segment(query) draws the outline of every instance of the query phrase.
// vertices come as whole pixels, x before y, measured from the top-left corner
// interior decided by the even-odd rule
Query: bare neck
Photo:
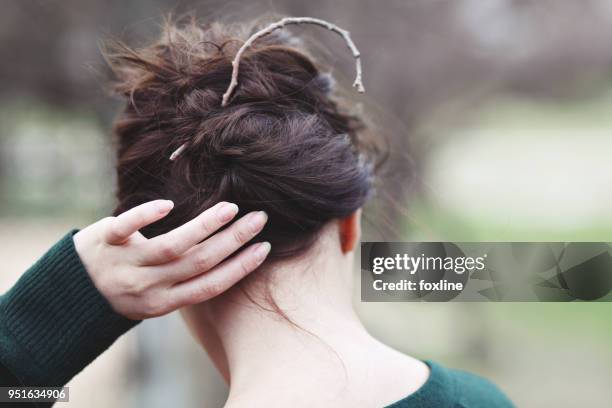
[[[385,392],[387,374],[402,376],[406,381],[394,382],[399,388],[386,393],[392,397],[405,395],[413,387],[418,387],[427,375],[425,365],[416,366],[415,361],[387,347],[370,336],[361,323],[352,306],[353,254],[343,254],[336,242],[323,239],[306,257],[281,264],[272,264],[269,268],[257,271],[244,284],[213,300],[186,318],[200,324],[203,320],[207,321],[199,337],[213,360],[230,385],[229,407],[254,406],[252,401],[260,401],[263,406],[295,406],[295,395],[304,395],[311,407],[312,397],[319,403],[332,401],[346,403],[347,398],[359,398],[362,404],[364,391],[373,386]],[[266,287],[278,308],[271,308],[266,296]]]
[[[353,254],[344,254],[332,244],[319,243],[309,254],[299,259],[273,265],[266,269],[257,271],[258,276],[246,282],[242,289],[238,288],[210,304],[210,316],[226,356],[232,386],[238,385],[242,377],[253,381],[253,374],[261,375],[261,365],[278,367],[277,369],[309,366],[308,362],[300,361],[307,351],[310,364],[321,363],[312,357],[317,354],[323,360],[338,364],[336,352],[345,348],[349,339],[361,338],[367,335],[352,306],[352,276]]]

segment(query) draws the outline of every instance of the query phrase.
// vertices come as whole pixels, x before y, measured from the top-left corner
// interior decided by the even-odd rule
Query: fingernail
[[[173,201],[169,200],[159,200],[156,205],[157,209],[159,213],[165,213],[169,211],[173,208],[174,204]]]
[[[249,220],[249,226],[253,234],[254,233],[258,233],[263,227],[267,221],[268,217],[266,213],[263,211],[257,211],[259,212],[252,213]]]
[[[235,217],[235,216],[238,212],[238,207],[236,204],[232,203],[225,203],[219,208],[218,212],[219,220],[224,223],[229,221]]]
[[[258,263],[262,263],[270,251],[272,245],[268,242],[260,242],[262,243],[256,244],[255,252],[255,256],[256,258]]]

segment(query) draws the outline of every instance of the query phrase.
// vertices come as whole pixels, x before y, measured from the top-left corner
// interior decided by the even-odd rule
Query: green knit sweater
[[[498,387],[489,381],[477,375],[463,371],[447,368],[431,361],[424,361],[430,367],[430,374],[425,384],[414,393],[399,401],[385,408],[514,408],[514,405]]]
[[[76,231],[72,231],[51,248],[42,258],[27,271],[9,291],[0,298],[0,386],[62,386],[104,351],[121,335],[138,323],[116,313],[93,284],[75,249],[72,237]]]
[[[138,323],[116,314],[94,285],[80,260],[73,243],[73,231],[65,236],[19,279],[15,286],[0,298],[0,386],[62,386],[104,351],[121,335]],[[514,406],[497,387],[483,378],[464,372],[445,368],[430,361],[426,361],[430,368],[430,376],[424,385],[416,392],[387,408],[510,408]],[[18,404],[22,407],[28,406],[47,407],[53,404]]]

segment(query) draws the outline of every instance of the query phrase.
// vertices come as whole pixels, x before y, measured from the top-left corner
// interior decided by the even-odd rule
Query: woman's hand
[[[184,306],[202,302],[222,293],[259,266],[270,252],[270,244],[266,242],[251,245],[232,258],[225,259],[245,244],[261,231],[267,220],[266,214],[262,211],[249,213],[219,233],[212,234],[233,219],[239,210],[235,204],[224,202],[219,203],[183,225],[169,232],[150,239],[145,238],[138,230],[166,216],[173,207],[173,202],[165,200],[155,200],[133,208],[118,216],[105,218],[74,234],[75,247],[93,282],[117,313],[136,320],[163,315]]]

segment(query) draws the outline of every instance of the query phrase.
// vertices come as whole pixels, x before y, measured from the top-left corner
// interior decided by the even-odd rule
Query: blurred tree
[[[384,107],[378,109],[389,134],[393,152],[403,152],[390,158],[385,184],[394,188],[380,188],[388,196],[380,213],[395,214],[400,210],[391,203],[403,203],[409,185],[405,177],[415,171],[404,152],[411,151],[410,138],[442,108],[456,116],[492,96],[505,91],[535,96],[569,96],[598,90],[601,81],[609,79],[612,65],[612,48],[607,44],[612,35],[612,8],[606,0],[565,1],[549,0],[499,0],[483,2],[476,0],[407,1],[341,0],[335,2],[286,0],[228,2],[220,0],[197,1],[145,0],[124,1],[34,0],[5,0],[0,18],[0,103],[3,107],[18,99],[31,99],[67,109],[90,107],[106,131],[116,107],[104,93],[105,69],[98,46],[102,39],[117,36],[134,44],[144,41],[157,34],[160,15],[170,12],[179,14],[193,10],[204,19],[238,19],[254,17],[270,11],[290,15],[307,15],[327,19],[350,29],[364,56],[364,80],[369,97]],[[341,41],[316,30],[294,28],[326,45],[329,65],[344,84],[349,84],[352,71],[350,56],[340,51]],[[388,239],[393,236],[393,228],[383,228]],[[417,145],[412,157],[423,157]]]

